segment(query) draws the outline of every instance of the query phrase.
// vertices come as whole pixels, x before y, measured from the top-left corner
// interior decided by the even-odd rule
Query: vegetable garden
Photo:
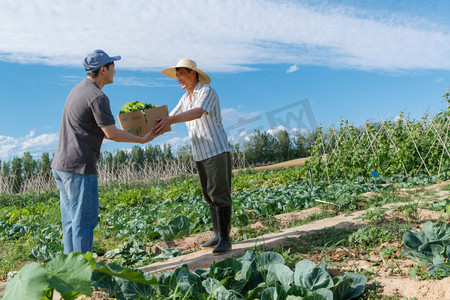
[[[81,295],[92,295],[96,299],[111,297],[122,299],[345,299],[356,297],[363,299],[403,299],[401,294],[384,295],[378,276],[383,273],[394,277],[448,283],[450,272],[450,232],[449,219],[450,163],[448,131],[449,109],[413,122],[404,117],[395,122],[367,123],[360,129],[343,122],[338,130],[318,131],[318,136],[307,165],[274,170],[235,172],[233,178],[233,243],[287,228],[368,209],[357,222],[309,232],[301,237],[287,241],[274,250],[256,247],[239,257],[227,256],[207,269],[195,270],[184,264],[168,273],[144,274],[137,268],[198,250],[167,247],[168,242],[209,231],[211,226],[206,204],[202,199],[197,177],[187,174],[164,180],[153,179],[145,181],[121,182],[110,181],[100,187],[100,222],[95,232],[94,254],[63,254],[58,190],[54,189],[0,195],[0,275],[2,280],[10,279],[2,299],[52,299],[56,290],[66,299],[74,299]],[[307,210],[319,206],[321,212],[281,226],[277,215]],[[380,174],[374,194],[374,181],[370,174],[374,169]],[[427,190],[426,186],[441,183],[439,190]],[[363,267],[355,263],[356,259],[371,263]],[[420,212],[436,212],[430,217],[423,217]],[[382,205],[396,205],[388,209]]]

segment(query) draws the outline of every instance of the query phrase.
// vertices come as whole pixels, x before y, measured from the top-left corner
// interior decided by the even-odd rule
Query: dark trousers
[[[231,206],[231,156],[229,152],[225,152],[204,160],[196,162],[198,172],[202,188],[203,197],[209,205],[216,206]]]

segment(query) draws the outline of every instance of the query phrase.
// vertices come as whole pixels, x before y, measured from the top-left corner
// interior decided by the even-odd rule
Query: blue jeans
[[[64,250],[66,255],[73,251],[77,251],[82,253],[92,252],[93,248],[93,232],[99,220],[98,213],[99,204],[98,195],[98,180],[96,174],[78,174],[51,169],[52,171],[60,190],[60,205],[62,222]]]

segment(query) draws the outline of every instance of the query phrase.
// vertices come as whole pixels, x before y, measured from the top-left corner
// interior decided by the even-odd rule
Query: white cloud
[[[161,143],[161,145],[165,143],[165,144],[169,144],[173,147],[171,148],[176,151],[182,147],[187,145],[190,144],[189,136],[184,136],[186,137],[175,137]]]
[[[221,110],[222,118],[222,123],[223,123],[225,127],[232,126],[238,127],[241,124],[245,124],[249,121],[255,120],[259,118],[259,117],[264,111],[260,110],[247,113],[236,109],[237,108],[225,108]]]
[[[130,77],[125,77],[117,76],[115,77],[114,78],[114,83],[118,85],[130,86],[149,87],[173,86],[178,86],[178,84],[175,84],[173,80],[167,81],[169,80],[152,79],[148,78]]]
[[[299,69],[297,65],[292,65],[291,68],[290,66],[286,72],[287,73],[292,73],[298,71],[298,69]]]
[[[274,128],[267,130],[267,134],[268,133],[272,135],[274,135],[283,130],[286,131],[288,130],[283,126],[281,125],[279,126],[277,126]]]
[[[279,63],[310,65],[323,65],[335,67],[394,71],[417,69],[450,69],[450,31],[447,24],[435,24],[430,21],[398,12],[382,11],[366,11],[361,8],[342,6],[325,1],[320,2],[255,0],[244,1],[232,0],[228,1],[212,0],[207,2],[196,0],[180,3],[176,0],[158,1],[137,0],[133,1],[81,0],[77,1],[23,0],[2,0],[0,4],[0,41],[0,60],[27,63],[39,63],[53,65],[68,65],[81,67],[81,61],[86,53],[96,48],[102,48],[112,55],[122,55],[122,60],[116,63],[123,69],[158,70],[173,65],[182,57],[191,57],[199,63],[199,67],[207,71],[233,72],[251,70],[258,64]],[[201,18],[197,15],[201,6]]]
[[[305,133],[309,132],[310,130],[303,128],[287,128],[284,126],[280,125],[266,131],[268,133],[272,135],[274,135],[280,132],[281,131],[285,131],[290,135],[296,135],[300,133],[304,134]]]
[[[247,137],[255,132],[255,130],[263,130],[263,127],[261,123],[263,111],[244,112],[240,110],[241,106],[237,108],[228,108],[222,109],[222,122],[224,125],[225,130],[228,136],[228,141],[231,143],[240,143],[248,138]]]
[[[436,84],[444,81],[444,77],[441,77],[436,79],[432,82]]]
[[[48,133],[44,134],[36,135],[35,131],[32,131],[25,136],[17,138],[6,136],[0,136],[0,160],[7,160],[12,159],[11,155],[16,156],[22,156],[24,152],[30,152],[34,159],[38,159],[42,153],[46,152],[51,153],[55,152],[57,145],[58,138],[58,134],[54,133]]]

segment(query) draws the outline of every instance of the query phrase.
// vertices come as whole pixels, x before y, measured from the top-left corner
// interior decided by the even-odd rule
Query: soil
[[[286,228],[274,233],[266,234],[249,240],[233,243],[233,248],[229,253],[219,256],[213,256],[210,250],[202,250],[200,245],[211,238],[212,232],[196,234],[180,239],[168,242],[161,242],[160,245],[169,248],[177,248],[183,252],[190,252],[188,254],[152,264],[141,269],[146,272],[157,274],[163,272],[173,270],[181,264],[187,264],[191,271],[208,268],[213,262],[221,261],[229,257],[239,257],[248,250],[257,246],[261,246],[268,250],[281,247],[292,249],[292,240],[301,240],[301,237],[315,230],[333,227],[347,228],[364,226],[365,220],[361,217],[366,211],[359,211],[348,214],[341,214],[334,217],[314,221],[305,225],[287,228],[292,224],[329,208],[324,207],[315,207],[298,212],[284,214],[276,216],[280,228]],[[450,300],[450,277],[440,280],[427,280],[411,279],[408,274],[408,269],[418,263],[402,256],[388,261],[376,253],[367,253],[361,249],[350,251],[344,248],[336,247],[324,253],[317,251],[304,257],[313,260],[321,260],[325,258],[334,264],[327,264],[331,276],[340,275],[346,272],[365,271],[373,274],[367,284],[379,282],[384,295],[390,296],[397,295],[399,300],[403,297],[427,300],[431,299]],[[402,189],[397,193],[409,196],[413,203],[420,203],[450,198],[450,191],[443,190],[442,187],[450,184],[450,180],[424,188],[410,189]],[[442,219],[447,214],[421,209],[417,213],[418,218],[414,220],[416,229],[420,229],[424,221]],[[411,203],[403,204],[399,203],[382,206],[388,216],[398,215],[399,211],[393,208]],[[403,245],[397,245],[393,243],[382,244],[378,249],[401,249]],[[95,292],[93,298],[86,297],[82,299],[107,299],[103,294]],[[281,167],[304,163],[304,158],[295,162],[287,162]],[[265,225],[261,223],[256,223],[251,226],[257,229],[264,229]],[[145,250],[157,253],[161,250],[154,246]],[[2,292],[7,283],[0,283],[0,296]],[[232,228],[231,236],[237,235],[237,228]],[[365,193],[362,197],[371,197],[375,193]],[[336,264],[340,268],[333,268]]]

